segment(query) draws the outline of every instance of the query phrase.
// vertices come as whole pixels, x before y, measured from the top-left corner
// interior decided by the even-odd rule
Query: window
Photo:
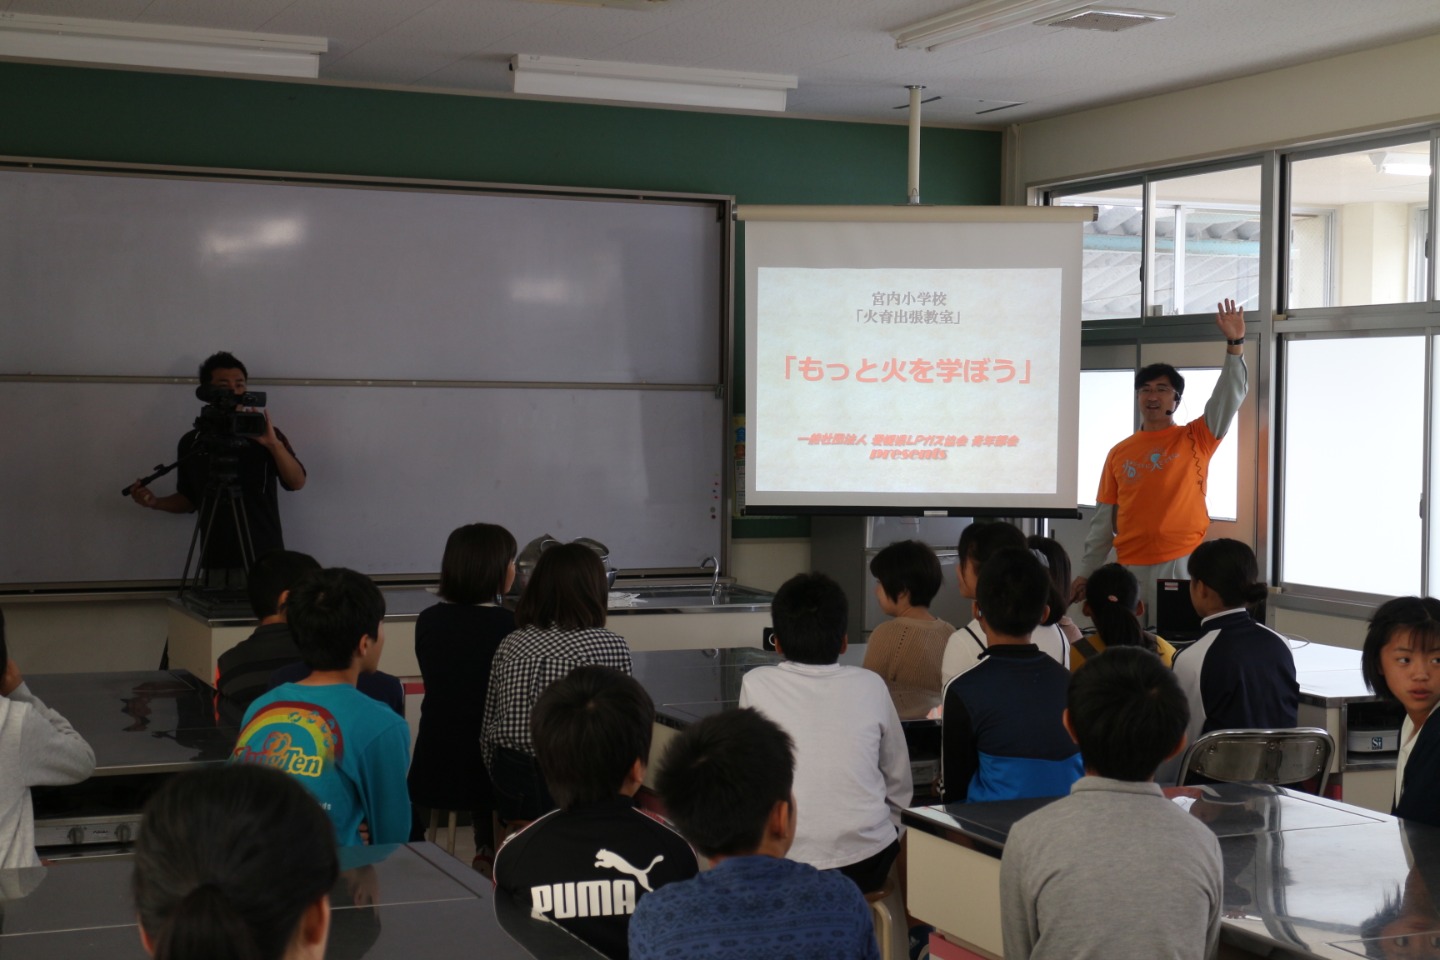
[[[1155,280],[1149,293],[1149,303],[1162,315],[1211,313],[1220,299],[1232,297],[1245,309],[1255,309],[1258,298],[1261,225],[1259,211],[1261,176],[1259,165],[1154,181],[1153,202],[1155,224],[1154,267]]]
[[[1134,185],[1115,189],[1053,198],[1053,205],[1099,206],[1098,220],[1084,224],[1083,236],[1082,321],[1117,318],[1138,318],[1141,313],[1141,268],[1143,256],[1143,193],[1141,185]]]
[[[1414,302],[1425,298],[1425,283],[1415,283],[1416,265],[1426,274],[1424,251],[1425,229],[1415,230],[1416,215],[1429,205],[1430,147],[1428,139],[1294,160],[1289,164],[1291,245],[1288,309]]]
[[[1115,370],[1082,370],[1080,380],[1077,504],[1094,507],[1107,452],[1117,443],[1135,431],[1136,404],[1134,385],[1135,369]]]
[[[1282,491],[1281,580],[1286,583],[1387,596],[1414,594],[1421,590],[1421,500],[1425,419],[1425,348],[1420,335],[1287,340],[1285,346],[1284,437]],[[1356,389],[1365,382],[1374,388]]]

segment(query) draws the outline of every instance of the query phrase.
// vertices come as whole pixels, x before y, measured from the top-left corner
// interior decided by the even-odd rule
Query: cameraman
[[[246,440],[234,450],[238,459],[236,478],[254,549],[252,560],[273,549],[284,548],[276,483],[293,492],[304,487],[307,475],[284,434],[274,427],[265,411],[266,433]],[[179,466],[175,493],[160,497],[137,481],[131,492],[132,499],[142,507],[180,514],[193,513],[205,500],[209,469],[203,452],[194,455],[199,431],[191,429],[178,443]],[[217,503],[211,530],[212,542],[204,547],[205,566],[209,569],[244,566],[235,540],[233,519],[223,502]],[[242,361],[222,350],[206,359],[199,369],[199,383],[225,389],[238,396],[246,392],[247,371]]]

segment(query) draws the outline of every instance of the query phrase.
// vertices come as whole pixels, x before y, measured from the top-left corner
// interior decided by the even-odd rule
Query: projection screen
[[[753,513],[833,512],[987,514],[1047,516],[1074,515],[1079,371],[1082,220],[1093,218],[1093,208],[986,207],[892,207],[826,208],[739,207],[744,225],[746,316],[746,510]]]

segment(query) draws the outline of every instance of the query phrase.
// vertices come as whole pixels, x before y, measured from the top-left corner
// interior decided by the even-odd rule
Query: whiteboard
[[[175,456],[175,443],[200,410],[192,392],[196,365],[215,349],[233,350],[311,475],[302,492],[280,494],[287,546],[372,574],[434,574],[450,529],[478,520],[505,524],[522,543],[540,534],[601,539],[620,568],[690,568],[723,551],[727,401],[723,399],[727,235],[720,201],[660,202],[6,170],[0,172],[0,425],[5,438],[0,487],[0,585],[136,583],[179,578],[194,518],[145,511],[118,494],[121,487]],[[161,494],[173,490],[173,474],[153,484]]]

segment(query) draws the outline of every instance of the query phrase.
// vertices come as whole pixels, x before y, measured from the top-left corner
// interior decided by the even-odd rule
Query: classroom
[[[1409,27],[1359,32],[1347,21],[1313,31],[1314,53],[1292,48],[1265,58],[1253,41],[1284,23],[1245,24],[1242,3],[1207,4],[1171,3],[1175,17],[1238,15],[1209,35],[1246,34],[1249,60],[1205,73],[1192,47],[1172,78],[1153,52],[1131,73],[1074,93],[1078,106],[986,115],[970,98],[1003,97],[1005,87],[945,89],[930,79],[914,157],[901,83],[852,81],[869,92],[847,103],[843,83],[807,101],[805,70],[786,112],[630,103],[510,92],[487,81],[360,80],[343,71],[302,79],[64,61],[0,50],[0,89],[8,93],[0,135],[0,176],[38,166],[181,177],[255,177],[388,187],[409,182],[497,191],[554,188],[584,196],[720,198],[720,205],[903,205],[908,164],[918,161],[920,198],[936,206],[1097,206],[1100,215],[1083,232],[1078,518],[1048,519],[1043,529],[1077,559],[1083,554],[1104,450],[1135,428],[1134,370],[1167,361],[1191,378],[1193,394],[1175,419],[1197,418],[1223,359],[1214,302],[1233,296],[1244,312],[1249,391],[1210,473],[1210,538],[1234,538],[1254,550],[1269,628],[1318,645],[1359,651],[1375,609],[1388,597],[1435,594],[1440,571],[1440,525],[1431,522],[1440,406],[1436,387],[1440,305],[1433,248],[1440,148],[1440,17],[1425,4],[1393,3]],[[154,671],[174,637],[170,578],[111,576],[50,583],[20,574],[0,578],[5,641],[27,674]],[[846,539],[821,515],[745,515],[734,504],[736,473],[726,435],[715,581],[772,593],[799,571],[836,568],[827,554]],[[149,342],[149,371],[24,369],[0,356],[0,388],[29,389],[48,377],[133,388],[129,380],[179,384],[210,349],[271,356],[238,336],[226,344]],[[736,229],[733,273],[720,284],[731,336],[722,345],[726,414],[742,425],[746,412],[744,234]],[[130,462],[84,465],[107,498],[170,449],[136,449]],[[955,5],[887,3],[885,32]],[[18,522],[29,506],[0,513],[0,537],[16,552],[31,528]],[[949,52],[971,49],[1024,74],[1025,46],[1003,53],[962,44]],[[189,399],[158,431],[168,437],[193,413]],[[5,12],[59,14],[61,5],[15,3]],[[277,395],[319,372],[285,369]],[[575,56],[617,61],[601,38]],[[7,491],[25,487],[26,465],[12,463]],[[286,517],[304,510],[314,492],[285,500]],[[437,578],[442,533],[424,574]],[[261,30],[256,17],[220,27]],[[83,510],[102,519],[121,502]],[[1342,15],[1329,3],[1313,20]],[[719,645],[706,633],[692,647]],[[1405,173],[1383,168],[1410,159]]]

